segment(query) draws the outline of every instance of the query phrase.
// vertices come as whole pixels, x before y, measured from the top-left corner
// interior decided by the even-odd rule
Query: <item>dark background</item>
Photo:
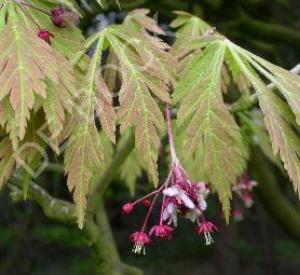
[[[209,275],[218,274],[253,274],[296,275],[300,274],[300,257],[299,238],[286,232],[284,224],[293,221],[277,221],[273,219],[274,211],[281,211],[282,206],[278,204],[278,209],[269,210],[260,190],[256,190],[254,207],[245,213],[245,220],[240,223],[232,223],[227,227],[220,216],[219,204],[213,196],[209,199],[210,211],[209,215],[215,219],[220,231],[215,237],[217,243],[211,247],[204,247],[202,238],[193,234],[193,227],[182,221],[173,241],[153,244],[147,251],[147,257],[137,257],[131,254],[131,244],[128,240],[128,235],[142,224],[144,212],[141,208],[134,217],[124,217],[119,213],[120,205],[130,199],[129,193],[121,181],[116,181],[106,194],[109,213],[115,237],[124,260],[141,268],[147,274],[159,275],[176,274],[190,275],[201,274]],[[157,13],[160,24],[166,25],[173,19],[172,10],[185,10],[202,17],[235,42],[275,63],[288,69],[300,62],[300,0],[249,0],[239,1],[217,0],[189,1],[177,0],[147,1],[143,0],[133,1],[121,1],[122,10],[120,14],[114,5],[109,6],[106,11],[93,9],[80,23],[84,33],[114,21],[120,22],[128,10],[137,7],[147,7]],[[78,229],[71,228],[47,220],[37,205],[31,202],[11,203],[8,187],[0,192],[0,275],[7,275],[62,275],[93,274],[93,263]],[[70,199],[65,184],[64,175],[48,171],[37,180],[56,197]],[[293,207],[300,208],[288,180],[272,165],[268,172],[275,178],[282,196],[285,196]],[[139,185],[137,192],[142,194],[147,186]],[[256,163],[249,165],[255,169]]]

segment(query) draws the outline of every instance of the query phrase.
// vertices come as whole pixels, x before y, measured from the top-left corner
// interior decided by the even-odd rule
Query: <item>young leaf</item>
[[[177,55],[182,55],[181,51],[185,51],[185,50],[187,46],[187,39],[188,37],[189,41],[193,41],[194,39],[199,38],[203,35],[209,30],[212,28],[206,23],[206,22],[201,19],[186,12],[178,11],[176,11],[177,19],[173,20],[170,26],[174,28],[178,29],[176,33],[176,40],[173,46],[172,47],[172,52]]]
[[[239,113],[240,123],[241,121],[242,126],[246,127],[250,135],[251,141],[251,143],[257,146],[259,146],[263,153],[275,164],[283,171],[284,171],[282,163],[279,157],[280,156],[274,156],[272,149],[271,141],[270,141],[267,129],[266,128],[263,119],[263,115],[261,111],[257,109],[256,109],[251,112],[246,113],[248,114]]]
[[[121,168],[120,173],[120,178],[124,181],[126,185],[129,190],[131,196],[134,196],[137,179],[142,176],[142,171],[144,168],[141,161],[138,156],[137,151],[136,153],[133,149],[126,159]],[[130,129],[126,134],[122,136],[118,144],[118,148],[124,146],[124,142],[128,141],[128,136],[131,135],[132,129]]]
[[[271,64],[238,47],[231,42],[227,41],[228,46],[233,56],[238,63],[245,76],[247,77],[256,91],[261,109],[265,117],[265,123],[269,133],[272,142],[273,152],[276,156],[278,152],[284,163],[284,166],[293,182],[295,190],[299,192],[300,180],[300,167],[299,163],[300,149],[300,139],[291,126],[294,124],[295,118],[291,112],[288,105],[275,93],[264,84],[264,83],[253,70],[243,62],[241,56],[245,58],[257,69],[262,73],[271,78],[287,99],[288,103],[292,105],[291,107],[298,117],[298,112],[296,108],[298,102],[291,102],[291,98],[295,98],[294,94],[297,90],[297,82],[294,81],[298,78],[297,77],[288,72],[278,68]],[[254,58],[272,71],[273,75],[266,71],[262,66],[255,62],[252,58]],[[290,79],[292,83],[285,82]]]
[[[121,68],[122,80],[122,85],[120,93],[120,108],[118,113],[121,126],[121,132],[123,133],[133,125],[136,129],[135,134],[137,150],[144,162],[147,166],[147,170],[152,181],[156,184],[158,183],[157,160],[160,140],[156,130],[164,128],[164,119],[158,105],[150,94],[149,89],[163,102],[170,102],[168,91],[168,82],[170,79],[169,73],[156,66],[155,58],[148,63],[144,61],[144,57],[140,51],[143,51],[143,45],[141,42],[139,50],[138,56],[135,51],[128,47],[123,39],[124,35],[115,28],[107,34],[107,38],[112,48],[119,60]],[[148,57],[151,52],[147,51]]]
[[[66,150],[65,157],[65,168],[68,173],[68,185],[69,189],[73,194],[74,199],[77,208],[78,222],[79,227],[82,228],[84,223],[84,216],[86,208],[87,198],[91,189],[91,180],[96,170],[103,168],[104,164],[103,146],[101,142],[100,135],[96,127],[94,115],[95,110],[97,111],[103,128],[112,141],[114,142],[115,123],[114,112],[111,99],[107,89],[101,77],[100,65],[105,39],[105,31],[99,37],[94,55],[90,63],[86,76],[84,80],[80,97],[80,104],[77,108],[74,121],[75,121]]]
[[[0,103],[0,125],[4,128],[5,128],[7,133],[9,133],[9,135],[12,145],[13,149],[16,150],[18,146],[19,142],[18,135],[18,131],[17,124],[16,124],[14,111],[9,101],[9,97],[4,97]]]
[[[129,13],[125,20],[124,25],[128,27],[127,24],[128,23],[131,21],[135,22],[138,25],[144,29],[149,31],[157,35],[162,35],[165,33],[164,32],[158,25],[156,21],[152,18],[148,16],[150,12],[148,9],[136,9]],[[132,27],[134,28],[135,27],[131,26]]]
[[[222,97],[221,86],[221,72],[226,46],[220,42],[215,42],[206,48],[203,53],[197,56],[182,76],[177,85],[174,92],[174,101],[180,103],[177,122],[178,127],[185,127],[187,132],[185,140],[185,153],[187,158],[200,158],[198,154],[203,153],[204,162],[198,165],[204,165],[208,180],[209,180],[218,193],[223,206],[224,213],[227,220],[229,219],[230,209],[231,185],[235,183],[237,178],[243,171],[245,164],[246,151],[243,145],[242,137],[239,128],[227,109]]]
[[[17,127],[17,136],[19,140],[23,139],[25,135],[27,125],[27,121],[30,117],[30,111],[34,106],[36,94],[45,100],[47,97],[47,82],[52,84],[56,87],[55,92],[59,94],[61,87],[65,89],[68,98],[72,98],[71,94],[75,91],[74,85],[68,85],[75,82],[72,74],[73,70],[63,56],[56,52],[49,44],[42,40],[37,35],[37,28],[33,24],[23,20],[24,15],[17,4],[10,3],[8,10],[8,23],[1,29],[0,48],[1,52],[0,59],[0,84],[2,88],[0,94],[0,100],[9,95],[12,107],[15,113],[14,121],[10,122],[16,124],[8,128]]]

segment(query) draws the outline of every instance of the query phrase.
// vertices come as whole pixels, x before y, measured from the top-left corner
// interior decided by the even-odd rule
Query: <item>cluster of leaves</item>
[[[38,11],[24,6],[18,1],[0,0],[0,88],[0,121],[2,138],[0,144],[0,186],[9,179],[16,168],[22,170],[23,164],[35,162],[41,155],[41,149],[46,150],[49,146],[58,154],[60,145],[65,143],[64,164],[68,178],[67,183],[76,203],[79,227],[83,227],[88,198],[93,190],[93,183],[108,162],[107,147],[112,148],[107,139],[113,144],[134,132],[135,140],[135,149],[129,156],[122,168],[121,176],[134,191],[132,184],[145,169],[155,186],[159,181],[157,161],[160,153],[161,141],[165,133],[164,107],[168,104],[178,108],[176,123],[176,144],[183,148],[187,166],[196,180],[208,180],[218,194],[223,206],[224,213],[228,218],[230,209],[231,187],[246,168],[249,141],[243,138],[241,127],[251,128],[251,134],[263,136],[261,144],[268,156],[272,156],[266,135],[268,130],[274,155],[279,155],[298,192],[300,182],[299,149],[300,142],[297,131],[300,120],[298,93],[300,89],[298,76],[276,66],[241,48],[213,30],[207,23],[187,13],[179,12],[171,26],[177,29],[177,39],[171,47],[158,38],[165,33],[148,14],[148,10],[140,9],[129,13],[122,25],[111,26],[85,40],[77,28],[64,29],[53,26],[51,18]],[[243,114],[233,115],[226,100],[229,91],[227,87],[233,83],[237,87],[241,98],[250,98],[250,94],[257,96],[264,119],[266,128],[259,129],[247,111]],[[37,7],[50,11],[58,1],[32,1],[27,2]],[[39,25],[53,34],[51,45],[38,38]],[[67,7],[76,9],[72,1],[65,1]],[[274,83],[276,90],[269,88],[267,81]]]

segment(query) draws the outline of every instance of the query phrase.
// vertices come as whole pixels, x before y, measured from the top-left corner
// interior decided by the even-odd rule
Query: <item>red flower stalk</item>
[[[140,232],[136,232],[131,235],[130,238],[133,243],[134,241],[134,247],[132,251],[132,252],[136,254],[141,254],[142,252],[145,256],[146,253],[145,248],[146,244],[147,246],[151,241],[147,234],[141,231]]]
[[[52,34],[48,31],[44,29],[40,29],[38,35],[39,39],[40,38],[49,44],[51,44],[51,39],[53,36],[53,34]]]

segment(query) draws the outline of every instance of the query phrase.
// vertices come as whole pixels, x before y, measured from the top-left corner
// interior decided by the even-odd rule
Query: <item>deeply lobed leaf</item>
[[[218,193],[223,206],[223,210],[228,221],[230,210],[231,185],[235,183],[237,177],[242,173],[245,166],[246,153],[239,128],[234,119],[230,114],[222,98],[221,85],[221,73],[226,47],[223,43],[215,42],[210,45],[199,55],[193,61],[182,76],[177,85],[174,92],[174,100],[180,104],[177,121],[178,127],[182,127],[186,132],[185,141],[185,154],[187,158],[202,159],[203,163],[197,165],[202,165],[207,174],[207,178]]]

